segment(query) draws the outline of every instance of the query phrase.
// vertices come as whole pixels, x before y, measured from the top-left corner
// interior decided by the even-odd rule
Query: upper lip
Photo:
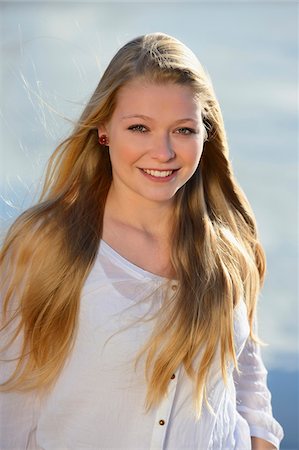
[[[143,167],[139,169],[146,170],[161,171],[171,171],[180,170],[177,168],[146,168]]]

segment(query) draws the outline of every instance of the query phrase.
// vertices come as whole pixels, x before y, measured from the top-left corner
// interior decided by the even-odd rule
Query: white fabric
[[[180,367],[175,374],[175,378],[170,380],[168,394],[159,406],[146,413],[144,407],[146,388],[144,377],[143,360],[134,370],[134,358],[152,330],[153,322],[144,320],[160,308],[165,286],[164,279],[144,271],[123,258],[102,241],[96,262],[85,284],[82,294],[79,331],[73,351],[53,390],[46,399],[41,400],[34,394],[7,393],[1,395],[0,422],[0,450],[51,450],[148,449],[246,450],[251,448],[250,435],[258,436],[271,442],[278,447],[283,435],[282,428],[272,417],[269,392],[266,385],[266,373],[258,348],[248,337],[249,329],[245,305],[242,300],[235,309],[235,339],[241,374],[236,376],[231,365],[229,369],[229,382],[226,387],[222,381],[219,359],[215,360],[209,377],[208,397],[215,414],[204,405],[200,421],[196,420],[192,401],[192,383]],[[5,365],[5,373],[9,370]]]

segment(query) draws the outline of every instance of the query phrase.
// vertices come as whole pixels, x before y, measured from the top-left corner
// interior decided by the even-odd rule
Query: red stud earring
[[[104,146],[108,146],[108,137],[104,134],[100,136],[99,137],[99,144]]]

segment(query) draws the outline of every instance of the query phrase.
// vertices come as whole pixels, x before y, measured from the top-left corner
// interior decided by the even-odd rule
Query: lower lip
[[[141,169],[140,168],[141,173],[148,179],[152,181],[159,182],[159,183],[168,182],[175,178],[178,170],[173,171],[171,174],[165,177],[156,177],[149,174],[145,172]]]

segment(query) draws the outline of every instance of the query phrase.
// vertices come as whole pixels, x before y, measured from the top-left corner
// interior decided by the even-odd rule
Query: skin
[[[125,197],[129,195],[135,207],[141,205],[145,207],[154,203],[163,204],[165,208],[171,208],[174,196],[178,189],[186,183],[197,168],[203,150],[204,129],[202,121],[200,105],[193,98],[191,87],[174,84],[152,84],[136,80],[122,87],[118,95],[116,108],[110,120],[104,127],[100,127],[99,134],[104,133],[109,137],[110,156],[113,172],[113,180],[112,185],[113,195]],[[155,169],[161,171],[179,169],[171,179],[163,183],[163,178],[147,176],[141,169]]]
[[[203,149],[205,132],[202,120],[200,104],[194,100],[193,92],[190,87],[171,83],[165,84],[152,84],[137,79],[123,87],[118,94],[116,107],[109,122],[99,127],[99,135],[106,134],[109,140],[109,149],[113,175],[113,179],[105,207],[103,239],[127,259],[144,269],[159,275],[171,277],[174,275],[169,260],[169,232],[175,193],[190,179],[198,166]],[[168,173],[167,177],[156,176]],[[154,170],[151,175],[145,171]]]
[[[169,233],[174,197],[176,193],[190,178],[198,166],[203,150],[205,135],[200,104],[194,100],[193,92],[190,87],[174,84],[153,84],[137,79],[124,86],[119,92],[116,107],[110,120],[98,128],[99,137],[103,134],[107,135],[109,142],[109,149],[113,175],[113,179],[106,203],[103,227],[103,239],[120,254],[136,265],[150,272],[170,278],[175,278],[169,259],[170,250]],[[252,437],[252,450],[265,450],[276,449],[273,445],[263,439]],[[157,177],[144,172],[144,170],[154,170],[153,175],[164,174],[175,169],[168,177]]]
[[[277,447],[267,441],[264,440],[260,438],[254,437],[252,437],[251,440],[252,446],[252,450],[277,450]]]

